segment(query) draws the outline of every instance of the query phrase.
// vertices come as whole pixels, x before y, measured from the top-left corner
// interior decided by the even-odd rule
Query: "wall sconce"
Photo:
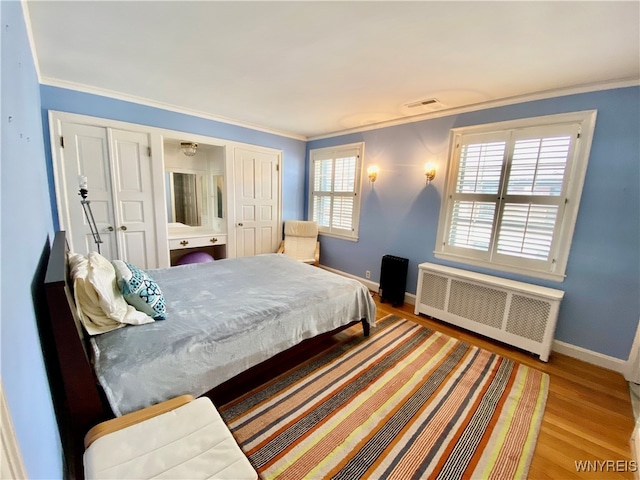
[[[367,172],[369,180],[372,183],[376,181],[378,173],[378,167],[374,165],[372,165],[367,168]]]
[[[427,185],[435,178],[436,174],[436,166],[433,162],[430,162],[426,163],[424,168],[425,168],[426,185]]]
[[[185,155],[190,157],[195,155],[198,145],[197,143],[189,142],[181,142],[181,148],[184,154]]]

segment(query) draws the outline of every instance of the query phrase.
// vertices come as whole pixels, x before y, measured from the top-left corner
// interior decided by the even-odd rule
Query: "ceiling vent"
[[[437,108],[441,108],[442,106],[438,101],[438,100],[434,98],[429,98],[431,99],[427,99],[409,103],[405,104],[405,107],[409,108],[422,107]]]

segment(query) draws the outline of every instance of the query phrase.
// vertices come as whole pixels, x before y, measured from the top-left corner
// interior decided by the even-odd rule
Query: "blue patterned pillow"
[[[130,263],[115,260],[112,262],[115,267],[118,285],[126,301],[138,310],[147,314],[155,320],[162,320],[166,319],[166,309],[165,300],[161,290],[157,283],[145,272]]]

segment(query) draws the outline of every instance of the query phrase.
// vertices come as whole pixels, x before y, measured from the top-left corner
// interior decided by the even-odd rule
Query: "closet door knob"
[[[123,224],[120,228],[122,231],[126,231],[127,229],[128,228],[124,225]]]
[[[106,230],[110,232],[114,231],[114,228],[112,226],[108,226],[107,228],[106,226]]]
[[[243,223],[238,223],[238,226],[241,227],[243,226]]]

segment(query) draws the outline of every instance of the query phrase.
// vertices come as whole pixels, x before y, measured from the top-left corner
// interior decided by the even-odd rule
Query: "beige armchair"
[[[318,241],[318,227],[316,223],[312,221],[286,221],[284,229],[284,238],[277,253],[284,254],[299,261],[319,266],[319,257],[320,245]]]

